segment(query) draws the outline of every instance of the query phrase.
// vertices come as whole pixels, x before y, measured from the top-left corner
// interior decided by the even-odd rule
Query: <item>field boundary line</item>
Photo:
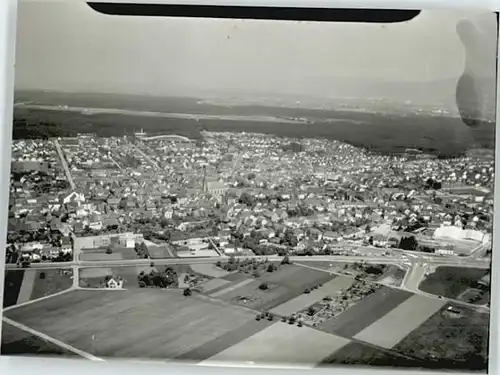
[[[9,311],[18,308],[38,302],[44,300],[61,295],[67,293],[71,291],[78,290],[72,286],[68,289],[46,296],[35,299],[11,306],[4,308],[3,307],[3,312]]]
[[[60,347],[76,354],[87,359],[95,361],[104,361],[103,359],[95,356],[82,350],[76,348],[72,346],[54,338],[43,333],[35,330],[22,324],[12,320],[6,317],[2,317],[4,322],[24,331],[39,337],[47,341]]]

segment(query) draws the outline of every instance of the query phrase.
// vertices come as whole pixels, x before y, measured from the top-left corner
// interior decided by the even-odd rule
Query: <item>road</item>
[[[58,154],[63,168],[66,175],[68,181],[72,190],[76,190],[76,186],[73,179],[66,160],[62,149],[57,139],[55,139],[54,142]]]
[[[32,263],[31,269],[46,269],[77,266],[80,267],[93,267],[97,268],[102,267],[130,266],[145,265],[149,264],[153,262],[158,265],[181,264],[203,264],[216,263],[219,261],[226,261],[230,258],[225,256],[218,257],[202,257],[198,258],[192,257],[180,258],[160,259],[156,260],[144,259],[102,261],[80,261],[55,263]],[[413,259],[401,257],[386,257],[340,256],[291,256],[288,258],[292,261],[325,262],[361,262],[377,264],[393,264],[412,263]],[[489,262],[481,259],[469,260],[470,263],[458,263],[453,259],[442,258],[438,259],[432,259],[425,263],[436,267],[441,266],[453,266],[479,268],[489,268]],[[284,258],[280,256],[236,256],[235,259],[253,259],[275,261],[280,261]],[[17,265],[13,264],[7,264],[6,269],[18,269]]]
[[[152,165],[157,169],[159,170],[160,168],[158,164],[153,160],[145,153],[138,147],[134,144],[131,143],[131,146],[139,153]]]

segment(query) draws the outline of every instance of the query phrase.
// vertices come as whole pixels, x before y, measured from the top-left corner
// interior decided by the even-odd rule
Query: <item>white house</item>
[[[106,288],[111,289],[122,289],[123,287],[123,279],[119,279],[117,280],[113,278],[112,278],[106,282]]]

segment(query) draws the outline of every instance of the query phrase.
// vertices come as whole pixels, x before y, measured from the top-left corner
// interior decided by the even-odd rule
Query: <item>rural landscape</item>
[[[274,109],[275,113],[293,112],[295,117],[271,117],[272,108],[230,132],[213,130],[211,122],[189,112],[187,133],[168,125],[181,116],[165,114],[165,127],[150,133],[131,126],[105,128],[95,108],[85,101],[53,107],[56,94],[41,94],[33,101],[18,102],[15,108],[12,178],[1,354],[61,356],[99,360],[122,357],[203,364],[234,363],[249,366],[293,365],[305,368],[349,365],[486,371],[488,350],[493,168],[492,130],[478,129],[482,142],[438,146],[424,135],[405,141],[406,133],[394,132],[392,143],[376,135],[368,136],[373,144],[351,144],[334,130],[329,135],[300,130],[304,121],[328,129],[323,121],[334,112],[312,115],[309,111]],[[345,130],[362,118],[383,122],[384,114],[350,114]],[[133,108],[144,127],[155,118]],[[253,124],[270,127],[267,135],[249,131]],[[129,115],[105,114],[117,124]]]
[[[280,367],[305,369],[342,367],[487,373],[489,365],[491,273],[495,170],[495,100],[497,15],[417,11],[410,20],[338,22],[123,16],[98,11],[84,2],[43,2],[20,3],[16,48],[16,68],[1,340],[2,356],[61,358],[102,362],[121,359],[207,366]]]

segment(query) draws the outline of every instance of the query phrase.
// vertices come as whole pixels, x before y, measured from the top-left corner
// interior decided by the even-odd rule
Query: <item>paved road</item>
[[[134,144],[131,143],[131,146],[147,160],[150,164],[154,166],[155,168],[160,169],[159,165],[153,160],[145,153],[138,147]]]
[[[122,260],[102,261],[80,261],[56,263],[32,263],[31,268],[35,268],[45,269],[77,266],[82,267],[107,267],[124,266],[145,265],[153,262],[158,265],[179,264],[202,264],[215,263],[219,261],[226,261],[230,258],[224,255],[219,257],[207,257],[197,258],[193,257],[162,259],[155,260],[145,259]],[[398,257],[383,257],[343,256],[291,256],[289,260],[296,261],[321,262],[327,261],[334,262],[355,262],[397,264],[412,262],[412,258]],[[429,260],[425,262],[434,266],[453,266],[479,268],[489,268],[490,264],[489,261],[480,259],[459,259],[438,258]],[[280,261],[284,258],[280,256],[238,256],[234,259],[267,259],[271,261]],[[5,268],[10,269],[19,268],[14,264],[7,264]]]
[[[55,139],[54,142],[58,154],[63,168],[66,175],[68,181],[72,190],[75,190],[76,186],[73,179],[66,160],[62,149],[57,139]]]

